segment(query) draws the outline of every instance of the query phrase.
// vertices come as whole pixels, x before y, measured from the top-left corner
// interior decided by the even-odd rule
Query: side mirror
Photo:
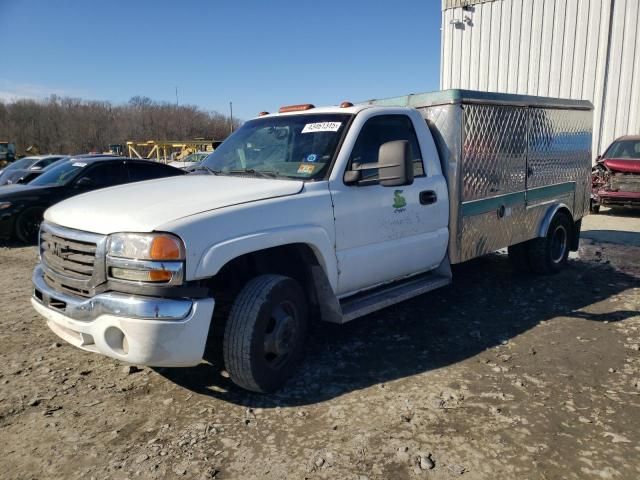
[[[80,179],[75,183],[75,187],[78,188],[89,188],[95,186],[95,184],[93,180],[89,177],[84,177]]]
[[[379,173],[379,184],[386,187],[409,185],[413,184],[413,163],[411,157],[410,146],[408,140],[398,140],[385,143],[380,146],[378,155]]]
[[[378,169],[378,184],[386,187],[395,186],[409,185],[413,183],[413,163],[411,158],[409,141],[404,140],[397,140],[382,144],[379,148],[377,163],[353,163],[350,170],[345,172],[343,180],[346,185],[357,184],[363,180],[361,172],[364,170]]]

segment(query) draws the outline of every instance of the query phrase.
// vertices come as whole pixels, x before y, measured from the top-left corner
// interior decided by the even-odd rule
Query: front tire
[[[529,241],[528,250],[529,263],[533,271],[540,274],[552,274],[561,270],[567,262],[570,248],[572,231],[570,218],[565,213],[559,213],[554,216],[545,237],[537,238]]]
[[[30,207],[20,213],[16,220],[15,231],[16,237],[22,242],[28,244],[34,244],[37,242],[40,225],[43,219],[43,209],[39,207]]]
[[[308,310],[307,303],[303,290],[295,280],[285,276],[269,274],[255,277],[246,284],[235,300],[225,327],[223,343],[223,355],[226,368],[233,382],[244,389],[262,393],[273,392],[282,386],[293,374],[304,353],[304,348],[308,327]]]

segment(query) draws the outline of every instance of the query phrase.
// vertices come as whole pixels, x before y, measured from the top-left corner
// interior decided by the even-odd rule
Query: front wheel
[[[225,365],[232,381],[242,388],[257,392],[272,392],[278,389],[291,377],[303,355],[308,325],[308,311],[306,299],[301,287],[295,280],[285,276],[269,274],[256,277],[249,281],[240,292],[234,302],[225,327],[223,343],[223,353]]]
[[[16,237],[22,242],[28,244],[34,244],[37,242],[39,231],[43,218],[43,209],[39,207],[30,207],[20,213],[16,220],[15,231]]]

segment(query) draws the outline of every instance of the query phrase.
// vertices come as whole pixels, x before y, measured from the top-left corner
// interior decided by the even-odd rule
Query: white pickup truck
[[[55,333],[75,346],[128,362],[156,366],[192,366],[201,362],[207,341],[222,350],[226,369],[236,385],[262,393],[277,389],[290,377],[303,354],[309,322],[314,319],[342,323],[452,282],[450,266],[508,246],[515,267],[544,274],[555,272],[566,262],[568,251],[577,249],[581,217],[588,212],[591,162],[591,106],[589,102],[455,90],[440,92],[322,108],[306,105],[283,107],[277,115],[264,113],[243,125],[204,161],[201,173],[114,187],[74,197],[47,209],[40,234],[40,262],[33,275],[33,305]]]

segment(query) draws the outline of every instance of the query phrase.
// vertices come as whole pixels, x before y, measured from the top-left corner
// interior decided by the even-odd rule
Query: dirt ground
[[[264,397],[235,388],[215,364],[205,363],[194,369],[131,368],[111,359],[83,352],[64,343],[51,333],[29,305],[31,271],[36,261],[36,248],[0,247],[0,477],[10,479],[166,479],[170,478],[221,479],[497,479],[640,479],[640,212],[604,213],[586,218],[581,248],[561,275],[540,278],[513,274],[504,254],[496,254],[455,268],[455,284],[342,326],[326,325],[315,329],[305,365],[282,393]]]

